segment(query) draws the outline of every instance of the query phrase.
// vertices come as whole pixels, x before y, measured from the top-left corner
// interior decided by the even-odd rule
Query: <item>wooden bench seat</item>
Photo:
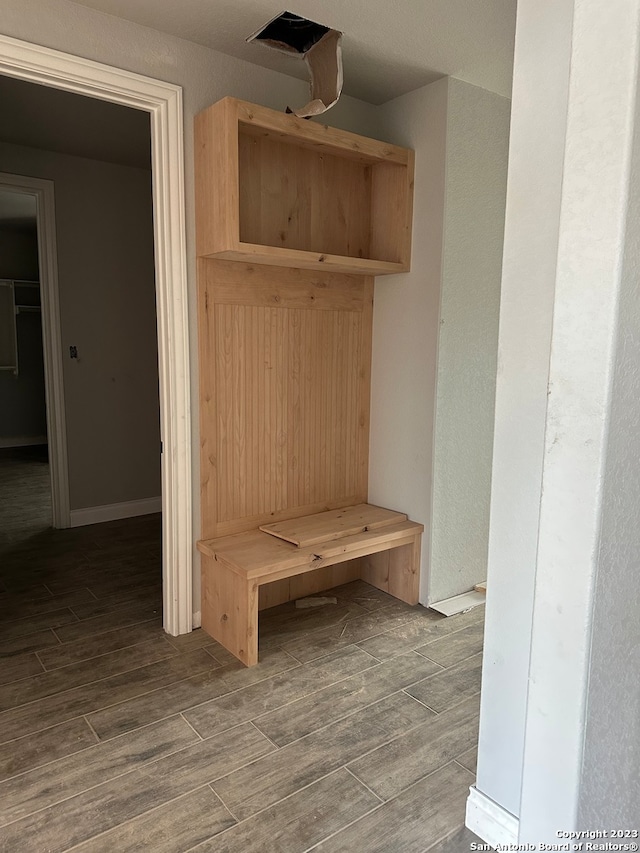
[[[366,581],[411,604],[418,603],[420,544],[423,525],[407,520],[406,515],[365,504],[264,526],[258,530],[197,542],[202,556],[202,628],[249,667],[258,662],[258,592],[259,586],[358,558],[370,557],[362,561],[360,575]],[[385,554],[386,560],[374,559],[376,554]]]

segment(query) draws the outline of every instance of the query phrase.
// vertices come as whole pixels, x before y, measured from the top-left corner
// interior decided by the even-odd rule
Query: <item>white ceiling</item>
[[[261,45],[245,43],[244,39],[284,9],[344,32],[345,93],[377,105],[426,84],[442,76],[450,75],[506,96],[510,96],[516,0],[356,0],[188,0],[74,0],[79,4],[144,25],[293,76],[307,79],[306,65],[301,60],[280,54]]]

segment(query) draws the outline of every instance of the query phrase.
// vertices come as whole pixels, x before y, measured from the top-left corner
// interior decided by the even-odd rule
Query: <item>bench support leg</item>
[[[419,577],[421,546],[421,536],[417,534],[412,543],[389,550],[389,594],[411,605],[417,604],[419,600]]]
[[[421,535],[417,534],[409,543],[391,549],[362,557],[361,576],[363,580],[372,585],[411,605],[417,604],[419,599],[419,577],[421,546]]]
[[[202,628],[248,667],[258,663],[258,584],[254,581],[247,581],[212,558],[202,555]]]

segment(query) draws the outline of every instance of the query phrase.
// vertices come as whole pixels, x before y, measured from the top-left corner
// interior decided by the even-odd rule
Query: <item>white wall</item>
[[[546,412],[546,403],[568,88],[569,61],[565,43],[571,32],[572,15],[565,2],[545,4],[546,15],[539,14],[538,3],[520,0],[516,38],[501,298],[488,566],[488,582],[478,774],[477,787],[511,813],[519,815],[522,774],[529,661]]]
[[[629,204],[614,359],[606,469],[602,489],[602,519],[594,593],[584,745],[578,822],[580,826],[637,827],[640,804],[640,622],[638,616],[638,566],[640,551],[640,453],[638,438],[640,387],[640,211],[640,98],[637,93],[635,109],[636,122],[629,191]]]
[[[0,142],[0,171],[54,180],[55,193],[59,289],[69,470],[70,504],[72,510],[160,496],[160,449],[151,180],[150,171]],[[69,359],[69,346],[78,347],[79,359]]]
[[[0,30],[7,35],[183,86],[184,100],[185,162],[190,333],[192,368],[192,419],[194,536],[198,538],[200,527],[199,481],[199,443],[195,253],[193,183],[193,117],[197,112],[229,94],[283,111],[287,105],[307,102],[308,84],[162,33],[62,0],[0,0]],[[377,108],[345,95],[326,117],[327,123],[374,137],[378,136]],[[194,543],[194,611],[199,610],[200,569],[199,556]]]
[[[637,291],[640,227],[637,129],[640,118],[637,89],[640,0],[623,0],[604,6],[596,0],[520,0],[517,33],[494,456],[488,603],[477,786],[482,795],[518,817],[520,843],[558,843],[557,830],[637,829],[640,763],[638,662],[640,643],[637,614],[640,493],[638,487],[640,305]]]
[[[443,79],[399,98],[379,108],[384,136],[394,143],[414,148],[416,152],[415,194],[411,272],[403,275],[379,277],[376,282],[374,307],[369,497],[371,502],[406,512],[412,519],[425,524],[422,548],[421,601],[426,602],[426,584],[430,538],[432,455],[433,430],[446,171],[446,134],[449,79]]]
[[[420,602],[425,604],[464,591],[485,578],[498,312],[506,174],[509,104],[506,99],[453,78],[443,79],[379,107],[383,137],[416,150],[416,166],[411,273],[377,279],[375,290],[369,490],[370,501],[408,512],[411,518],[424,524]]]
[[[448,90],[445,207],[434,438],[432,531],[428,601],[439,601],[464,592],[486,579],[499,312],[509,129],[510,100],[451,77]]]

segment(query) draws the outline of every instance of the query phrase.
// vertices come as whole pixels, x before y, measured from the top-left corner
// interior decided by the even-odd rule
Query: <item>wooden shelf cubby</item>
[[[280,113],[232,98],[224,98],[195,117],[197,256],[296,268],[360,274],[373,276],[408,271],[410,264],[414,155],[410,150]]]

